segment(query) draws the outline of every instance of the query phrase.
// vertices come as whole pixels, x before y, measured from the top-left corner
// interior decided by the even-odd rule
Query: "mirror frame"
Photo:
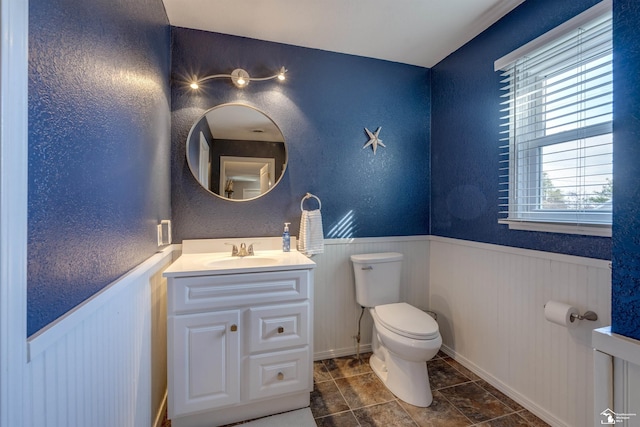
[[[251,105],[240,103],[232,102],[218,105],[208,109],[198,117],[192,125],[187,137],[185,147],[185,155],[188,166],[192,176],[201,187],[211,194],[223,200],[234,202],[242,202],[255,200],[271,192],[282,180],[288,168],[289,156],[287,144],[286,140],[282,131],[276,122],[267,114],[263,111]],[[219,194],[204,186],[196,174],[189,155],[189,151],[190,143],[195,143],[200,144],[200,136],[195,134],[197,124],[213,111],[227,106],[241,107],[245,107],[253,110],[261,114],[269,120],[282,135],[282,142],[284,149],[284,161],[281,174],[268,190],[254,197],[243,199],[232,199],[224,196],[224,194]],[[197,139],[197,141],[192,141],[192,137]]]

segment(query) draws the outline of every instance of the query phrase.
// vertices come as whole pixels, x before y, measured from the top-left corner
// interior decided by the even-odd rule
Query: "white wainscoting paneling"
[[[609,261],[592,259],[449,239],[432,236],[430,247],[430,308],[438,314],[438,321],[443,339],[443,350],[543,419],[554,426],[593,426],[594,394],[591,330],[610,324],[610,276]],[[593,310],[600,316],[597,322],[581,321],[576,328],[568,329],[545,320],[543,306],[550,299],[572,304],[582,312]]]
[[[350,258],[351,254],[386,252],[399,252],[404,254],[402,277],[402,299],[417,307],[427,309],[429,305],[428,286],[428,277],[429,241],[427,236],[342,239],[325,239],[325,253],[313,256],[312,260],[316,263],[314,305],[315,309],[314,334],[314,358],[317,360],[356,353],[356,337],[358,328],[358,319],[362,310],[355,300],[354,274]],[[365,312],[361,324],[361,351],[370,351],[372,322],[369,313]]]
[[[617,414],[615,418],[616,424],[620,424],[626,427],[640,427],[640,341],[635,339],[620,335],[611,332],[611,327],[603,327],[592,332],[595,359],[594,364],[595,390],[595,410],[594,425],[600,425],[607,420],[606,415],[611,409]],[[603,369],[605,361],[609,363],[608,369]]]
[[[89,426],[96,427],[147,427],[160,425],[166,397],[166,282],[161,273],[173,260],[173,247],[167,247],[83,304],[28,340],[30,361],[27,367],[26,426],[49,427]]]
[[[607,261],[589,259],[427,236],[396,237],[325,240],[325,253],[315,256],[314,347],[316,360],[355,353],[358,320],[361,310],[355,299],[353,269],[349,258],[351,254],[395,251],[405,254],[402,273],[402,299],[416,306],[436,311],[444,342],[444,350],[527,408],[554,426],[584,426],[593,424],[593,361],[590,330],[610,324],[610,273]],[[160,274],[179,252],[177,245],[156,255],[119,281],[30,340],[27,370],[25,426],[42,427],[91,426],[158,426],[166,394],[166,282]],[[598,322],[583,322],[572,330],[545,321],[543,311],[544,302],[552,299],[570,303],[583,312],[590,308],[599,314]],[[370,350],[372,320],[366,312],[361,325],[361,352]]]
[[[640,427],[640,366],[624,359],[614,358],[614,407],[612,409],[618,414],[616,418],[619,424],[625,427]],[[599,419],[604,422],[604,416]]]

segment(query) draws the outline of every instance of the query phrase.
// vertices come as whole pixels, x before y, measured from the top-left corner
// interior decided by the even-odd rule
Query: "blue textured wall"
[[[635,338],[640,340],[640,71],[640,3],[635,0],[614,0],[614,7],[614,104],[614,204],[612,296],[612,330],[617,333]]]
[[[595,0],[560,1],[554,0],[531,0],[525,2],[490,28],[432,68],[432,132],[431,136],[432,184],[431,234],[435,235],[516,247],[605,259],[611,258],[611,239],[607,238],[511,230],[505,225],[498,225],[499,111],[499,74],[493,71],[494,61],[599,2]]]
[[[29,103],[28,335],[32,334],[86,299],[157,251],[156,226],[159,219],[170,217],[170,115],[169,106],[170,28],[161,0],[30,0]]]
[[[181,28],[172,28],[172,208],[176,240],[221,237],[279,236],[285,221],[292,223],[291,234],[298,235],[301,198],[309,191],[322,199],[323,223],[326,237],[338,237],[330,231],[345,218],[351,218],[349,236],[361,237],[429,234],[429,160],[430,90],[428,69],[372,59]],[[227,102],[242,102],[254,106],[270,115],[282,130],[288,145],[289,163],[284,177],[278,186],[260,199],[241,203],[223,200],[209,194],[199,186],[189,170],[185,158],[185,141],[191,126],[206,109]],[[236,89],[229,80],[211,80],[199,94],[191,92],[186,82],[188,76],[227,73],[240,66],[256,77],[272,74],[282,66],[289,70],[286,82],[253,82],[245,89]],[[371,149],[361,149],[368,139],[363,128],[373,131],[379,126],[383,127],[380,136],[387,148],[379,147],[375,157]]]

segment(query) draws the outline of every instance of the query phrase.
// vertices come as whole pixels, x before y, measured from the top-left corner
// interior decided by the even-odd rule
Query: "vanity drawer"
[[[211,276],[199,276],[179,278],[171,278],[168,284],[168,309],[171,314],[194,312],[212,309],[243,306],[273,302],[300,300],[309,298],[309,270],[293,270],[287,271]]]
[[[248,347],[250,352],[268,351],[303,345],[309,343],[309,302],[295,304],[262,306],[248,309],[249,339]]]
[[[309,347],[301,349],[260,355],[249,356],[249,399],[265,398],[309,389],[311,385],[311,368],[312,364],[309,353]]]

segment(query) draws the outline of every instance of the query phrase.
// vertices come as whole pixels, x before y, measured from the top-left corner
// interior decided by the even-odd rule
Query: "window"
[[[502,72],[504,86],[501,133],[500,184],[500,222],[509,224],[510,228],[610,236],[613,180],[612,171],[612,45],[611,1],[604,1],[564,24],[497,61],[495,65],[496,71]]]

